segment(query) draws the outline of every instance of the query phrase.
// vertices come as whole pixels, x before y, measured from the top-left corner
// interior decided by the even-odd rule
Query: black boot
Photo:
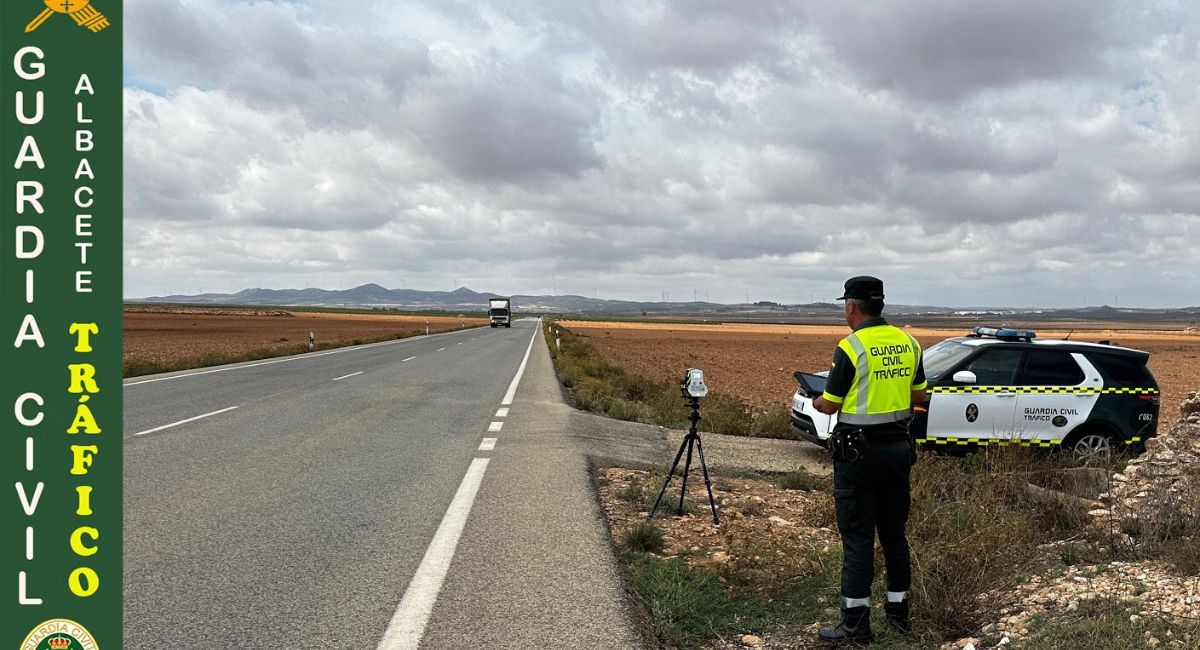
[[[901,632],[906,634],[911,631],[911,626],[909,618],[909,600],[906,598],[899,603],[885,602],[884,608],[886,621],[893,627]]]
[[[866,606],[842,608],[842,621],[838,626],[830,628],[821,628],[818,633],[819,639],[827,643],[838,644],[869,644],[874,640],[870,625],[870,609]]]

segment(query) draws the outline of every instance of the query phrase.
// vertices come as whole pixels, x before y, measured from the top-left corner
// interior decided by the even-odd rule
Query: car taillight
[[[1150,402],[1157,407],[1160,403],[1160,395],[1138,395],[1139,399]]]

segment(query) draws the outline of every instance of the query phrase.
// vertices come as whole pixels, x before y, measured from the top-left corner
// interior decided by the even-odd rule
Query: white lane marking
[[[456,343],[456,345],[462,345],[463,343],[464,342],[460,342]]]
[[[390,622],[378,646],[378,650],[415,650],[420,644],[432,610],[439,594],[489,461],[487,458],[474,458],[399,605]]]
[[[410,337],[402,339],[386,341],[358,346],[349,346],[319,353],[304,353],[271,360],[241,365],[222,366],[217,368],[159,378],[124,383],[123,387],[129,387],[158,382],[197,376],[215,373],[307,359],[382,346],[414,341],[425,337]],[[433,336],[442,336],[460,333],[464,330],[459,330],[429,335]]]
[[[402,360],[402,362],[405,362],[410,361],[416,358],[414,355],[413,357],[409,357],[405,359]]]
[[[495,417],[507,417],[511,408],[506,407],[502,407],[497,410]]]
[[[332,381],[338,381],[344,379],[362,374],[363,374],[363,371],[358,371],[360,372],[357,372],[346,375],[336,378],[332,379]]]
[[[519,383],[525,371],[532,347],[537,335],[541,332],[540,325],[540,318],[539,318],[528,346],[524,357],[501,403],[503,405],[508,406],[512,404]]]
[[[180,425],[188,423],[209,417],[225,413],[240,408],[237,406],[232,406],[216,411],[197,416],[137,433],[132,435],[139,436],[160,431]]]
[[[504,423],[502,422],[496,421],[490,423],[488,430],[490,432],[497,432],[501,431]]]
[[[440,348],[436,351],[440,352],[441,351],[445,351],[446,349],[444,346],[443,348]]]
[[[478,449],[480,451],[493,451],[495,447],[497,440],[496,438],[483,438],[480,445]]]

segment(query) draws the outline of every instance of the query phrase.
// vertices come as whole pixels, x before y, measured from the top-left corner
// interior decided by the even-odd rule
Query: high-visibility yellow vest
[[[889,325],[878,325],[857,330],[839,342],[839,347],[856,366],[855,380],[842,401],[838,422],[857,425],[885,424],[904,420],[911,416],[911,392],[925,388],[925,382],[914,385],[915,372],[920,360],[922,351],[916,339],[900,328]]]

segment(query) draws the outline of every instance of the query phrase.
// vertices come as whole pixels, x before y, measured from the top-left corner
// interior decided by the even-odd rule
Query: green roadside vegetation
[[[1200,646],[1200,622],[1174,626],[1159,617],[1143,617],[1130,603],[1114,598],[1095,598],[1082,601],[1078,607],[1069,611],[1035,615],[1028,625],[1031,635],[1012,645],[1017,650],[1036,650],[1044,648],[1085,648],[1089,650],[1125,650],[1135,648],[1169,647],[1168,642],[1184,643],[1173,647],[1194,648]],[[1191,641],[1183,640],[1190,634]]]
[[[757,593],[758,584],[746,582],[738,572],[722,571],[691,567],[679,558],[666,559],[648,553],[624,552],[620,558],[627,580],[648,610],[656,634],[665,647],[688,648],[706,646],[714,638],[735,638],[738,634],[784,627],[801,627],[822,618],[831,601],[829,585],[836,582],[840,569],[840,556],[834,553],[818,556],[820,570],[772,589],[768,598]]]
[[[679,385],[668,382],[656,382],[630,373],[605,361],[591,342],[552,322],[544,331],[560,382],[570,390],[576,407],[620,420],[640,422],[678,429],[688,429],[689,409],[680,397]],[[789,406],[781,404],[765,411],[755,412],[738,396],[714,392],[705,398],[699,427],[700,431],[724,434],[793,439],[796,435],[791,431]],[[560,331],[559,344],[552,333],[556,327]]]

